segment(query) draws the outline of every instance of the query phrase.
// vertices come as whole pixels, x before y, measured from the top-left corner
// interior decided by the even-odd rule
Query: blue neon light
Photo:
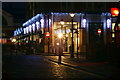
[[[53,12],[50,14],[57,15],[69,15],[71,13],[53,13]],[[81,13],[75,13],[75,15],[81,15]]]
[[[82,26],[80,27],[85,28],[86,26],[86,19],[83,19],[82,22]]]
[[[26,27],[26,33],[29,33],[29,27]]]
[[[35,24],[33,22],[32,27],[33,31],[35,31]]]
[[[24,32],[25,35],[26,33],[26,28],[23,28]]]
[[[68,29],[67,28],[66,33],[69,33],[70,31],[70,29]]]
[[[37,20],[36,24],[37,30],[39,29],[40,25],[40,24]]]
[[[40,20],[41,24],[42,29],[44,26],[44,20],[42,19]]]
[[[32,30],[31,28],[33,27],[30,25],[29,26],[29,32],[33,31]]]
[[[111,26],[111,20],[109,19],[107,19],[107,28],[110,28]]]

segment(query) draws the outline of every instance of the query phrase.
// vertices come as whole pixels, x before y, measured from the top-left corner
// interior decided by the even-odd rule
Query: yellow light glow
[[[70,24],[70,22],[65,23],[68,24]]]
[[[12,42],[16,42],[16,39],[12,39]]]
[[[58,38],[62,38],[63,36],[63,34],[62,33],[58,33]]]
[[[117,16],[119,13],[119,11],[118,10],[114,10],[114,12]]]
[[[70,16],[73,17],[74,17],[75,14],[74,13],[70,13]]]
[[[112,32],[112,38],[116,37],[115,36],[114,32],[113,34]]]
[[[60,22],[61,25],[65,25],[64,24],[63,18]]]
[[[66,34],[66,37],[68,37],[68,34]]]
[[[70,33],[71,38],[72,37],[72,33]]]
[[[115,32],[114,27],[115,27],[115,23],[112,23],[112,32]]]
[[[61,45],[58,43],[56,43],[56,45]]]
[[[64,21],[61,21],[60,24],[63,25],[64,25]]]

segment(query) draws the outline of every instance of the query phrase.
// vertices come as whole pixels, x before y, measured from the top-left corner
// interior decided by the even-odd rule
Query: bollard
[[[61,55],[61,48],[59,46],[59,51],[58,60],[58,64],[61,64],[61,58],[62,60]]]
[[[59,65],[61,62],[61,55],[59,54],[58,61]]]

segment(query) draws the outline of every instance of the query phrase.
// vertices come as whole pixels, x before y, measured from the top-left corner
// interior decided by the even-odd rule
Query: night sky
[[[75,12],[90,11],[91,9],[91,4],[93,3],[89,3],[89,5],[84,2],[85,3],[78,2],[68,3],[70,2],[64,3],[55,3],[45,2],[43,3],[39,2],[41,3],[37,6],[35,7],[39,8],[35,10],[38,12],[34,14],[36,14],[47,11],[51,11],[56,12],[56,11],[58,12],[62,10],[63,12],[67,12],[65,11],[69,12],[73,9]],[[2,9],[6,11],[11,14],[12,14],[12,15],[14,18],[14,22],[21,23],[23,23],[27,21],[26,14],[27,16],[28,9],[27,4],[28,6],[28,2],[3,2],[2,5]],[[95,4],[94,5],[97,11],[98,13],[98,11],[103,9],[103,10],[105,9],[103,5],[101,5],[105,3],[97,3]],[[116,7],[118,3],[110,2],[112,3],[108,3],[106,4],[108,11],[110,11],[110,7],[114,7],[114,6]],[[86,7],[87,6],[89,7]]]
[[[21,22],[24,18],[25,20],[26,10],[26,2],[3,2],[2,5],[2,10],[4,10],[9,13],[14,17],[14,22]]]

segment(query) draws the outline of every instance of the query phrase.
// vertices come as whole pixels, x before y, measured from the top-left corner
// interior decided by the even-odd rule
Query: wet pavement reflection
[[[3,78],[29,78],[44,79],[60,79],[62,78],[67,79],[71,78],[74,79],[72,78],[89,79],[98,78],[98,77],[91,75],[83,71],[78,71],[64,65],[55,63],[51,61],[47,60],[49,59],[43,56],[3,56],[3,75],[2,73]]]

